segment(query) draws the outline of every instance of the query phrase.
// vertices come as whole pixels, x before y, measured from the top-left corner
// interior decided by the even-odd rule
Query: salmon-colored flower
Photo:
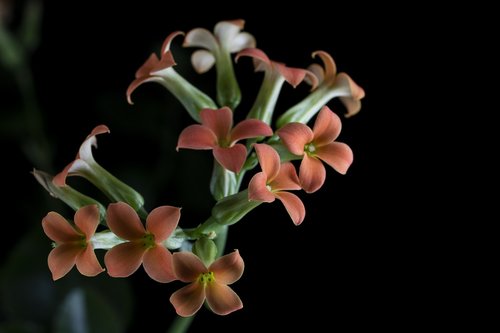
[[[99,223],[99,211],[96,205],[90,205],[79,208],[74,217],[75,226],[71,225],[66,219],[56,212],[49,212],[46,217],[42,220],[42,226],[47,236],[55,242],[55,247],[50,253],[48,257],[48,265],[54,280],[59,279],[67,274],[75,264],[80,273],[86,276],[95,276],[104,270],[99,263],[94,251],[91,239],[94,234]]]
[[[176,276],[180,281],[190,283],[190,284],[173,293],[170,300],[178,315],[185,317],[193,316],[201,307],[206,299],[209,307],[215,313],[219,315],[226,315],[237,310],[241,309],[243,305],[238,295],[228,286],[239,280],[243,273],[244,269],[244,263],[237,249],[235,251],[216,260],[207,268],[197,256],[190,252],[182,252],[174,253],[173,258],[173,265]]]
[[[246,159],[247,153],[246,147],[242,144],[237,143],[239,140],[264,136],[269,136],[273,134],[272,130],[268,125],[261,121],[256,119],[248,119],[238,123],[233,129],[233,113],[229,108],[225,107],[221,109],[205,109],[200,112],[201,124],[190,125],[182,131],[178,139],[177,150],[180,148],[197,149],[212,149],[215,159],[225,168],[233,172],[238,173],[241,169]]]
[[[305,208],[301,200],[294,194],[285,191],[290,190],[300,190],[301,188],[295,168],[289,161],[280,165],[280,159],[279,155],[274,148],[266,144],[255,144],[254,146],[262,171],[254,175],[250,181],[248,186],[249,194],[248,196],[249,200],[267,202],[272,202],[278,199],[282,202],[295,225],[300,225],[303,221],[305,217]]]
[[[105,262],[109,275],[115,277],[128,277],[137,270],[142,263],[147,274],[153,279],[159,282],[169,282],[175,280],[172,265],[172,254],[167,250],[163,244],[176,228],[180,217],[180,208],[169,206],[162,206],[155,209],[148,215],[145,229],[136,211],[128,205],[122,202],[108,205],[107,218],[107,223],[112,232],[121,238],[129,241],[115,246],[106,253],[105,258]]]
[[[321,161],[324,161],[338,172],[342,174],[346,173],[353,160],[353,153],[349,146],[344,143],[339,142],[335,142],[341,131],[341,122],[339,117],[326,106],[319,112],[312,131],[308,126],[301,123],[288,123],[276,132],[288,150],[295,155],[303,156],[299,172],[299,177],[302,188],[309,193],[317,191],[324,183],[326,176],[326,171]]]

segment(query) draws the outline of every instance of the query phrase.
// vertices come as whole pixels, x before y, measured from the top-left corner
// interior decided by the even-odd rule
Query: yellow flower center
[[[307,154],[311,156],[311,155],[315,155],[316,149],[316,148],[313,142],[309,143],[304,146],[304,150]]]
[[[199,275],[198,280],[198,282],[204,285],[205,286],[214,282],[215,282],[215,277],[213,272],[206,272],[208,273],[203,273]]]
[[[147,249],[152,248],[156,246],[155,238],[153,234],[149,233],[148,233],[144,235],[141,240],[142,241],[142,245]]]

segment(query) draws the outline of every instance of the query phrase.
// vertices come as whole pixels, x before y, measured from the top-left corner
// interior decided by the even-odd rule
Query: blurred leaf
[[[7,322],[9,323],[4,323],[0,324],[0,332],[3,333],[42,333],[44,332],[42,328],[32,323],[26,322]]]
[[[24,53],[19,44],[13,37],[11,33],[4,28],[1,24],[0,26],[0,62],[7,68],[11,69],[18,68],[23,62]]]
[[[24,15],[21,27],[20,28],[20,35],[19,37],[21,42],[27,50],[32,51],[38,47],[40,40],[40,36],[43,8],[41,1],[35,0],[31,0],[26,3],[24,11]]]

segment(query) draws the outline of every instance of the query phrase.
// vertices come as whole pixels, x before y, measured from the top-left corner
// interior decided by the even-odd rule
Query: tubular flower
[[[177,36],[185,33],[178,31],[170,34],[165,40],[162,47],[160,60],[154,52],[137,71],[135,75],[136,78],[129,86],[126,93],[128,102],[132,105],[131,95],[137,87],[146,82],[156,82],[162,85],[172,93],[181,103],[195,120],[199,120],[199,111],[204,108],[217,108],[212,99],[192,85],[176,72],[172,67],[176,65],[170,47],[172,40]]]
[[[302,188],[309,193],[317,191],[324,183],[326,176],[326,171],[321,161],[322,160],[338,172],[342,174],[346,173],[353,160],[353,153],[349,146],[344,143],[339,142],[335,142],[341,131],[341,122],[339,117],[326,106],[319,112],[312,131],[308,126],[301,123],[288,123],[276,132],[288,150],[295,155],[303,156],[299,172],[299,177]]]
[[[134,209],[138,209],[142,207],[144,202],[142,196],[130,187],[119,180],[99,165],[94,159],[92,153],[92,146],[97,147],[96,135],[110,132],[107,126],[103,125],[99,125],[92,130],[80,147],[80,148],[75,160],[70,163],[58,174],[53,179],[53,184],[60,187],[66,186],[66,177],[76,175],[84,177],[92,183],[104,193],[112,200],[117,201],[121,201],[129,203]]]
[[[262,120],[266,123],[270,124],[276,103],[282,86],[285,81],[295,88],[299,84],[307,77],[307,82],[310,82],[314,90],[317,84],[317,77],[311,72],[304,69],[288,67],[282,63],[271,61],[264,52],[256,48],[247,48],[238,53],[236,57],[236,61],[243,56],[253,57],[255,71],[265,71],[264,79],[255,102],[247,117],[248,118],[254,118]]]
[[[243,305],[238,295],[228,286],[239,280],[243,273],[244,269],[244,263],[237,249],[233,252],[221,257],[215,261],[207,268],[197,256],[190,252],[182,252],[174,253],[173,258],[173,265],[175,273],[178,279],[182,281],[190,284],[173,293],[170,300],[178,315],[185,317],[191,316],[197,312],[206,300],[211,310],[218,315],[226,315],[237,310],[241,309]]]
[[[115,277],[128,277],[137,270],[142,263],[147,274],[153,279],[159,282],[170,282],[176,279],[172,267],[172,255],[162,244],[173,232],[177,226],[180,216],[180,209],[172,206],[162,206],[155,209],[148,215],[145,228],[136,212],[127,204],[121,202],[108,205],[107,218],[107,223],[112,232],[121,238],[129,241],[115,246],[106,253],[105,258],[105,262],[109,275]]]
[[[347,109],[346,117],[350,117],[358,113],[361,108],[361,104],[360,100],[365,96],[364,90],[359,86],[345,73],[337,73],[336,65],[332,57],[327,53],[323,51],[317,51],[312,54],[314,57],[319,56],[324,63],[324,67],[317,64],[313,64],[308,68],[317,78],[319,85],[316,90],[302,101],[285,112],[278,120],[278,128],[289,122],[296,122],[307,123],[327,102],[338,96]],[[310,81],[307,77],[305,80],[314,85],[315,81]]]
[[[75,225],[74,227],[64,218],[59,214],[55,212],[49,212],[46,217],[42,220],[42,226],[47,236],[55,242],[55,247],[50,253],[48,257],[48,265],[52,274],[53,280],[57,280],[66,275],[72,268],[75,264],[81,274],[87,276],[96,276],[104,270],[99,263],[94,251],[91,239],[94,234],[99,223],[99,211],[96,205],[90,205],[79,208],[74,217]]]
[[[200,47],[204,50],[199,50],[193,53],[191,60],[194,68],[199,73],[203,73],[207,71],[215,64],[217,69],[217,101],[222,106],[228,106],[234,110],[239,103],[241,98],[241,93],[235,77],[232,61],[230,54],[241,51],[243,48],[255,47],[256,43],[254,37],[248,33],[240,31],[244,28],[244,20],[235,20],[231,21],[222,21],[216,24],[214,30],[214,34],[203,28],[196,28],[187,33],[183,46],[188,47]]]
[[[182,131],[178,139],[177,150],[180,148],[197,149],[212,149],[215,159],[226,169],[236,173],[239,173],[246,159],[247,151],[246,147],[242,144],[237,143],[239,140],[264,136],[269,136],[273,134],[272,130],[268,125],[261,121],[256,119],[250,119],[244,120],[239,123],[233,128],[233,113],[229,108],[225,107],[217,110],[213,109],[205,109],[200,112],[201,124],[190,125]]]
[[[282,202],[295,225],[300,225],[303,221],[305,217],[305,208],[301,200],[294,194],[285,191],[290,190],[300,190],[301,188],[294,166],[289,161],[280,165],[280,159],[278,153],[270,146],[266,144],[256,144],[254,145],[262,171],[254,175],[249,183],[248,190],[248,199],[252,201],[272,202],[277,198]]]

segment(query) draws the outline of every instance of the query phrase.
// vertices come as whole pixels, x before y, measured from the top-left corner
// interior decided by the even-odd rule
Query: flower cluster
[[[325,105],[333,98],[338,96],[345,106],[349,117],[359,112],[364,92],[346,73],[338,73],[332,57],[324,51],[315,51],[312,57],[319,57],[324,65],[314,63],[306,69],[290,67],[280,62],[270,60],[262,50],[256,48],[255,37],[243,31],[244,20],[218,22],[213,33],[200,27],[187,33],[175,32],[166,37],[159,58],[154,52],[138,70],[126,93],[129,104],[133,92],[146,82],[158,82],[176,97],[196,123],[188,126],[179,135],[176,149],[212,150],[214,165],[210,187],[216,202],[207,220],[195,228],[184,229],[179,226],[181,209],[173,206],[160,206],[147,213],[143,197],[96,162],[91,149],[97,146],[96,136],[110,132],[106,125],[96,126],[83,142],[74,160],[55,176],[36,170],[32,173],[51,195],[62,200],[77,212],[71,222],[55,212],[49,212],[42,222],[43,229],[54,245],[48,257],[48,265],[54,280],[62,278],[75,266],[84,276],[94,276],[105,271],[112,277],[128,277],[142,267],[155,282],[166,283],[178,280],[188,284],[172,294],[170,301],[179,316],[193,316],[205,302],[210,310],[219,315],[225,315],[242,308],[244,304],[230,286],[243,275],[244,263],[238,249],[224,255],[225,235],[229,226],[242,220],[246,214],[263,203],[271,203],[278,199],[295,225],[300,225],[306,217],[306,208],[298,195],[290,191],[316,192],[324,185],[327,173],[326,165],[344,175],[353,161],[353,153],[347,144],[336,141],[341,131],[341,119]],[[192,64],[197,73],[203,73],[215,66],[217,94],[215,101],[188,81],[174,69],[176,63],[170,47],[175,37],[185,35],[183,46],[202,48],[192,53]],[[264,72],[261,88],[252,107],[241,122],[234,124],[233,119],[242,95],[232,64],[242,57],[251,57],[256,71]],[[286,81],[294,88],[303,81],[311,85],[312,91],[303,100],[275,117],[275,109],[282,86]],[[105,194],[110,201],[104,204],[68,186],[68,177],[82,176]],[[99,249],[105,250],[103,269],[94,251]],[[258,167],[248,182],[243,176]],[[307,124],[316,116],[311,128]]]

